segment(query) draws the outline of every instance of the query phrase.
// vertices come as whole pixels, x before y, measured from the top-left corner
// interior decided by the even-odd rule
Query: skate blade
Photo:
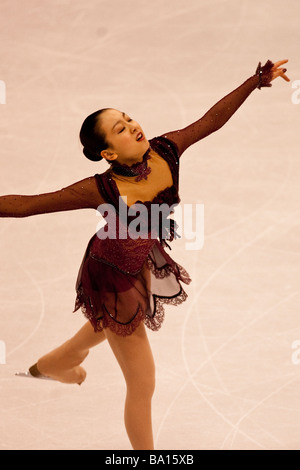
[[[55,379],[50,378],[52,377],[41,376],[43,375],[36,377],[34,376],[28,371],[24,372],[19,372],[15,373],[15,376],[29,378],[33,379],[48,380],[54,381]]]

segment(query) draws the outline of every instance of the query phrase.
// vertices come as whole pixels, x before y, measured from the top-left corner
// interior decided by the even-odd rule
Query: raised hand
[[[289,82],[290,80],[285,73],[286,73],[287,69],[285,68],[281,68],[280,66],[288,62],[288,60],[282,60],[275,63],[274,64],[271,70],[272,74],[272,76],[271,81],[278,77],[282,77],[284,80]]]

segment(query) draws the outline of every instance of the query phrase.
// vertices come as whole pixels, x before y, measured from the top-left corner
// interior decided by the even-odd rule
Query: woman
[[[271,81],[280,76],[287,81],[286,70],[280,67],[288,60],[284,60],[273,64],[270,60],[262,67],[260,62],[255,74],[211,108],[202,118],[182,130],[170,132],[148,141],[140,125],[123,112],[113,109],[100,110],[87,117],[82,126],[80,136],[85,156],[95,162],[105,158],[111,167],[105,172],[85,179],[56,192],[29,196],[8,195],[0,197],[0,217],[24,217],[37,214],[86,208],[99,209],[104,215],[108,204],[115,209],[117,222],[114,236],[107,236],[108,224],[93,236],[88,245],[79,271],[76,286],[77,295],[74,312],[80,308],[89,320],[75,336],[53,351],[39,359],[25,375],[32,377],[53,379],[66,383],[82,383],[87,375],[81,364],[88,354],[90,348],[107,339],[123,372],[127,387],[125,410],[125,425],[133,449],[153,449],[153,440],[151,416],[151,403],[155,382],[155,367],[144,325],[156,331],[163,321],[165,303],[175,305],[186,300],[186,295],[181,284],[191,282],[188,273],[166,253],[167,240],[174,239],[174,224],[168,227],[162,219],[156,227],[149,225],[149,213],[154,204],[166,203],[170,207],[180,201],[178,191],[179,158],[188,147],[222,127],[255,88],[271,87]],[[135,220],[130,212],[137,202],[147,208],[147,216],[140,224],[140,236],[133,236],[129,229],[130,222]],[[129,217],[124,221],[122,213]]]

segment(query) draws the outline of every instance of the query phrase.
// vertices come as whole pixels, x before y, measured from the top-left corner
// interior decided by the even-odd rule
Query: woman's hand
[[[288,60],[282,60],[275,63],[274,64],[271,70],[272,74],[272,76],[271,81],[278,77],[282,77],[285,80],[289,82],[290,80],[285,73],[288,70],[285,68],[280,68],[280,66],[288,62]]]

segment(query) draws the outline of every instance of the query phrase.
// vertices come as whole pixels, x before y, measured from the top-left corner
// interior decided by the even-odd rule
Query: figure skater
[[[124,417],[126,430],[133,449],[145,449],[150,450],[154,449],[151,413],[151,402],[155,385],[155,366],[145,327],[155,330],[159,329],[164,317],[164,304],[176,305],[184,301],[187,296],[181,284],[191,282],[188,273],[168,255],[165,249],[176,235],[174,223],[168,227],[161,223],[151,237],[130,237],[128,220],[135,220],[131,215],[125,224],[121,216],[121,209],[129,214],[131,208],[138,203],[150,210],[153,205],[165,203],[170,207],[180,201],[178,192],[179,158],[187,148],[222,127],[256,88],[271,87],[271,81],[278,77],[289,81],[282,66],[287,60],[278,61],[274,65],[269,59],[263,67],[260,62],[255,73],[241,85],[218,102],[200,119],[183,129],[166,133],[148,141],[140,125],[123,112],[115,109],[103,109],[88,116],[83,123],[80,133],[84,156],[93,161],[107,160],[109,167],[107,171],[84,179],[58,191],[30,196],[22,195],[9,195],[0,197],[0,217],[26,217],[39,214],[88,208],[99,210],[107,204],[115,208],[118,221],[115,238],[107,236],[108,224],[100,229],[89,242],[80,267],[76,284],[76,299],[74,312],[80,308],[88,320],[74,336],[56,349],[40,358],[23,376],[54,380],[69,384],[82,384],[87,374],[81,365],[91,348],[107,339],[123,373],[127,388]],[[150,234],[151,226],[144,229]]]

